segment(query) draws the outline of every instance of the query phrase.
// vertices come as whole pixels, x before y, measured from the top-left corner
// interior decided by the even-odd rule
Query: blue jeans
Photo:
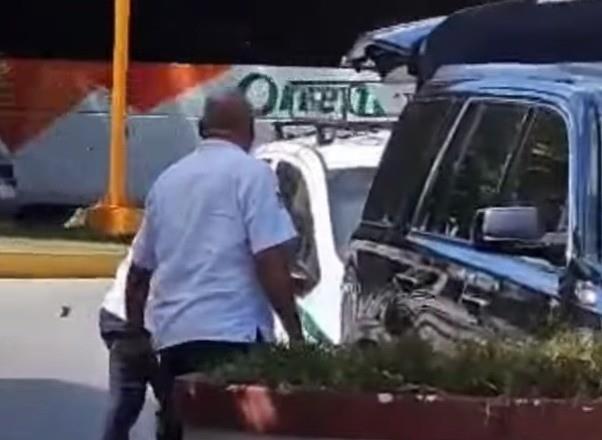
[[[136,422],[144,406],[147,385],[150,384],[158,400],[161,400],[158,370],[158,363],[155,355],[151,350],[127,356],[117,349],[119,340],[135,337],[128,333],[126,323],[119,318],[104,310],[101,310],[99,319],[101,335],[109,351],[109,384],[110,404],[105,423],[102,440],[128,440],[130,431]]]

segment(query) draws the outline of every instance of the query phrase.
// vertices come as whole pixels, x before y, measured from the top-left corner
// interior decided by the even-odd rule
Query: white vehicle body
[[[350,133],[346,136],[338,137],[329,145],[317,146],[317,135],[272,142],[258,148],[255,152],[256,156],[268,162],[278,177],[283,201],[291,213],[300,237],[296,258],[317,275],[310,291],[305,293],[298,301],[305,332],[313,340],[319,340],[337,344],[340,338],[341,294],[340,288],[344,272],[345,245],[358,222],[375,172],[390,133],[389,129],[380,129],[358,133]],[[286,335],[277,322],[277,338],[281,341],[286,341]],[[303,182],[291,182],[298,179]]]

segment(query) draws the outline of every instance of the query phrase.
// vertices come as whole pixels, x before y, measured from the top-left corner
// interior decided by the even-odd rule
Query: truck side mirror
[[[492,207],[478,210],[475,215],[472,227],[472,240],[475,245],[495,246],[496,244],[527,243],[537,242],[542,239],[544,235],[539,217],[538,208],[530,206],[523,207]]]

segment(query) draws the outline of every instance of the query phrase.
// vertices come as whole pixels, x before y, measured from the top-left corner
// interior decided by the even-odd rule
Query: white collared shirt
[[[127,277],[131,263],[132,253],[130,249],[125,257],[118,266],[113,283],[106,294],[102,304],[102,308],[124,321],[126,321],[125,293]]]
[[[145,218],[133,245],[133,262],[137,265],[153,271],[149,311],[156,347],[160,349],[195,340],[246,342],[256,341],[259,331],[266,340],[273,339],[273,314],[267,298],[258,280],[253,256],[261,251],[289,241],[296,236],[290,217],[279,200],[276,177],[268,165],[246,153],[236,145],[220,140],[210,139],[202,142],[198,149],[172,166],[161,175],[151,190],[147,199]]]
[[[127,278],[132,259],[132,249],[130,248],[127,253],[125,258],[120,263],[117,268],[114,280],[111,286],[105,295],[101,308],[123,321],[127,321],[125,290],[126,290]],[[151,331],[150,325],[150,321],[147,316],[145,320],[145,326],[147,330]],[[149,297],[149,305],[153,299]],[[148,314],[148,307],[144,314]]]

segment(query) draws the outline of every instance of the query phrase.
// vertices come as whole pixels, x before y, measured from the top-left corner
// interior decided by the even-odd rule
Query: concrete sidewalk
[[[14,238],[0,237],[0,278],[112,278],[119,263],[126,253],[127,249],[125,245],[84,241],[43,239]]]

